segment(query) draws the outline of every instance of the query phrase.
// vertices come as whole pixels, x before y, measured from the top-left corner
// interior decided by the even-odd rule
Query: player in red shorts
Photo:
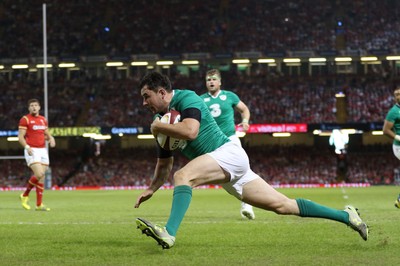
[[[19,142],[24,148],[24,153],[27,164],[32,170],[34,175],[29,180],[25,192],[20,195],[21,205],[27,210],[32,209],[28,203],[28,197],[30,192],[33,187],[36,187],[36,193],[37,197],[36,206],[36,210],[41,211],[47,211],[51,210],[42,203],[42,199],[44,187],[45,172],[49,164],[49,159],[48,152],[45,145],[45,140],[49,141],[50,147],[55,147],[56,143],[54,137],[48,132],[48,124],[46,118],[39,114],[40,108],[40,102],[36,99],[30,99],[28,102],[28,107],[29,113],[21,118],[19,122],[19,132],[18,134]]]

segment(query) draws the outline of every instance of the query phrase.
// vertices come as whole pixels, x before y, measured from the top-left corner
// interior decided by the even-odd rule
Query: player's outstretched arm
[[[166,158],[158,158],[157,160],[157,164],[155,168],[154,176],[148,188],[139,195],[137,199],[135,204],[135,208],[139,207],[141,203],[151,198],[154,193],[162,186],[169,177],[172,169],[173,163],[173,157],[170,157]]]
[[[151,198],[154,192],[155,191],[152,191],[148,189],[144,191],[138,196],[138,198],[137,199],[134,207],[137,208],[139,208],[140,204],[145,201]]]

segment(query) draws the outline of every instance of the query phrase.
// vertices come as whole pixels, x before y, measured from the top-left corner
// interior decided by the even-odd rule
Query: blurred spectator
[[[53,185],[72,186],[139,186],[149,184],[153,171],[155,150],[151,148],[136,148],[132,150],[126,149],[108,148],[99,156],[93,156],[83,161],[68,179],[64,179],[76,166],[77,152],[53,151],[52,157],[52,167]],[[327,148],[320,148],[304,146],[261,146],[263,147],[246,148],[249,154],[251,164],[256,172],[272,185],[289,184],[324,184],[337,183],[336,168],[336,158],[332,151]],[[387,145],[364,146],[348,153],[348,173],[347,180],[351,183],[393,184],[395,171],[398,166],[398,160],[388,151],[392,148]],[[24,186],[26,173],[23,160],[0,160],[0,186],[6,187],[11,186]],[[185,163],[186,159],[177,153],[173,172]],[[171,177],[168,182],[173,182]]]
[[[102,0],[94,1],[70,1],[52,0],[47,5],[48,56],[65,57],[77,57],[85,55],[129,56],[133,54],[178,54],[192,52],[231,53],[237,51],[250,51],[273,52],[301,50],[315,51],[354,50],[363,53],[372,50],[395,50],[399,48],[400,38],[398,18],[400,3],[392,0],[370,1],[356,0],[352,1],[310,0],[288,1],[271,0],[267,1],[251,0],[212,1],[204,0],[147,1],[143,0],[130,1],[118,0],[112,1]],[[37,57],[42,55],[42,1],[3,0],[0,4],[0,58],[12,58]]]
[[[340,91],[346,94],[348,122],[366,123],[371,122],[381,122],[386,112],[393,103],[392,87],[395,80],[386,81],[373,79],[367,80],[362,77],[352,77],[345,80],[339,75],[335,77],[275,77],[263,74],[241,75],[229,73],[229,79],[225,79],[222,87],[235,92],[249,107],[252,112],[251,123],[336,123],[336,103],[335,94]],[[48,107],[49,113],[49,122],[52,127],[85,126],[101,126],[105,127],[120,126],[145,126],[150,124],[153,115],[142,108],[142,98],[138,89],[138,81],[137,77],[121,79],[98,78],[94,80],[80,77],[69,80],[59,79],[49,82],[48,98],[52,105]],[[15,102],[23,102],[30,97],[42,94],[39,81],[26,80],[5,83],[0,86],[0,92],[5,100],[0,103],[0,128],[7,129],[14,129],[22,107]],[[177,75],[172,79],[174,88],[184,89],[188,88],[200,93],[204,90],[203,77],[199,78]]]

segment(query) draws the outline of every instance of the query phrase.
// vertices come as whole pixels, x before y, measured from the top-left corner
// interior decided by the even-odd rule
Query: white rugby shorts
[[[233,136],[232,134],[229,138],[231,141],[240,146],[242,146],[241,143],[240,139],[239,138],[235,133]]]
[[[242,193],[244,185],[251,181],[261,177],[255,173],[250,169],[249,159],[247,154],[243,148],[235,143],[231,141],[223,145],[214,151],[208,154],[217,161],[220,166],[226,171],[230,173],[230,182],[222,184],[222,186],[226,191],[240,200],[242,199]]]
[[[46,148],[31,148],[33,152],[32,156],[29,155],[26,149],[24,149],[24,154],[27,165],[29,166],[36,163],[40,163],[40,164],[48,166],[49,164],[49,158],[48,153]]]
[[[394,155],[400,160],[400,146],[396,145],[393,144],[392,147]]]

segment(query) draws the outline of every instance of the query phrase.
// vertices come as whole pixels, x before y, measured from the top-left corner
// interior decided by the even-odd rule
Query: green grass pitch
[[[168,217],[172,198],[172,190],[160,190],[137,210],[133,208],[137,195],[142,191],[45,191],[44,201],[52,210],[48,212],[25,211],[19,203],[19,192],[0,192],[0,265],[191,265],[399,265],[400,261],[399,249],[400,245],[400,210],[395,208],[393,203],[400,191],[400,187],[343,188],[278,189],[292,198],[303,197],[341,210],[348,203],[360,208],[361,216],[370,226],[370,239],[366,242],[355,232],[345,225],[328,220],[290,216],[281,216],[255,208],[256,219],[252,221],[242,219],[239,213],[240,202],[221,189],[194,189],[192,202],[178,233],[176,244],[171,250],[164,250],[151,238],[141,234],[135,225],[135,218],[140,217],[164,225]],[[32,191],[30,204],[34,206],[36,192]]]

